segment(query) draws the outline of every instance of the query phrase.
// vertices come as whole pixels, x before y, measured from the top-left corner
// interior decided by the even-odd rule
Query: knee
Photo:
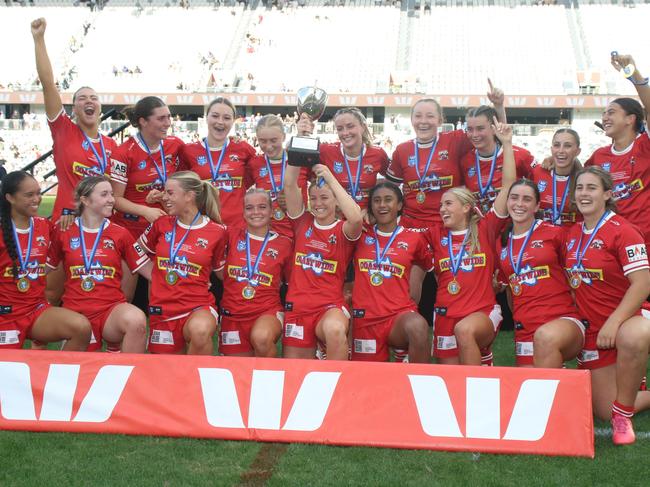
[[[454,329],[454,334],[456,337],[457,342],[459,346],[470,343],[475,342],[475,335],[473,327],[470,324],[461,322],[456,325]]]
[[[643,326],[625,326],[620,328],[616,338],[616,347],[618,353],[632,353],[647,352],[650,344],[650,328]]]
[[[76,316],[68,321],[68,333],[72,336],[86,337],[90,340],[92,329],[91,325],[89,321],[86,317],[82,315],[77,313]]]
[[[144,336],[146,332],[146,317],[142,311],[136,308],[128,311],[124,316],[124,329],[125,333],[131,334],[135,334]]]
[[[189,331],[189,338],[191,342],[198,344],[203,344],[211,341],[213,335],[215,331],[213,324],[207,321],[201,321],[199,322],[194,322],[191,327]]]
[[[406,320],[404,325],[404,329],[408,338],[410,343],[419,342],[425,343],[428,338],[428,327],[426,321],[421,316],[413,316]]]
[[[269,328],[265,327],[258,327],[252,329],[250,338],[253,348],[257,349],[266,348],[273,345],[276,339],[275,335]]]
[[[326,341],[346,341],[348,328],[347,323],[340,320],[334,319],[326,319],[323,323],[322,327],[323,331]]]
[[[550,331],[544,327],[539,327],[536,331],[534,335],[534,349],[541,349],[558,348],[557,337]]]

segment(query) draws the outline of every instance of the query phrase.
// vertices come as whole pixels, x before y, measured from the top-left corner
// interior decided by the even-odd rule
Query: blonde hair
[[[363,128],[362,137],[362,143],[368,147],[373,144],[373,140],[368,126],[367,119],[359,109],[355,107],[346,107],[338,110],[333,116],[332,120],[334,120],[341,115],[350,114],[354,116],[359,122]]]
[[[261,117],[258,122],[256,126],[256,133],[258,133],[260,129],[267,128],[277,128],[281,131],[283,135],[285,134],[284,129],[284,125],[281,119],[276,115],[272,114],[268,114]]]
[[[75,212],[77,216],[81,216],[84,210],[84,206],[81,200],[82,197],[89,197],[97,185],[102,182],[111,182],[106,176],[102,175],[100,176],[90,176],[83,179],[79,182],[75,188],[74,195],[74,200],[76,205]]]
[[[192,171],[180,171],[169,176],[169,180],[174,180],[178,182],[184,191],[189,192],[194,192],[195,196],[195,202],[198,210],[206,215],[213,221],[217,223],[222,223],[220,212],[219,193],[217,189],[213,187],[209,181],[202,181],[196,173]]]
[[[244,206],[247,197],[257,194],[263,194],[267,198],[269,206],[270,206],[271,208],[272,204],[271,192],[261,188],[252,187],[246,191],[244,198]]]
[[[456,197],[464,207],[466,205],[470,206],[468,225],[468,242],[470,246],[469,256],[480,250],[478,224],[482,217],[482,215],[475,205],[477,205],[477,201],[472,192],[464,187],[455,187],[445,191]]]

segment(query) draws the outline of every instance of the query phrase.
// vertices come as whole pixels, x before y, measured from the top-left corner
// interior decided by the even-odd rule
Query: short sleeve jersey
[[[249,284],[248,277],[246,242],[246,230],[238,228],[229,229],[227,255],[225,260],[224,275],[224,292],[221,305],[224,315],[233,317],[237,319],[255,319],[265,312],[281,310],[280,295],[280,286],[291,270],[293,252],[292,243],[288,238],[272,232],[262,255],[259,254],[265,238],[250,235],[250,242],[251,268],[260,258],[260,263],[256,273],[252,276],[252,280],[257,283],[254,287],[255,295],[250,299],[244,298],[244,288]]]
[[[86,177],[100,175],[109,171],[111,157],[118,144],[111,138],[100,134],[106,156],[106,161],[102,162],[103,154],[99,139],[89,139],[93,147],[89,144],[79,126],[74,123],[63,109],[54,120],[48,120],[53,142],[53,155],[58,182],[57,193],[52,215],[55,222],[62,214],[74,214],[76,206],[74,202],[74,190],[79,181]],[[96,160],[98,154],[101,160]],[[103,169],[102,164],[107,164]]]
[[[512,236],[512,256],[507,242],[505,246],[498,242],[499,264],[500,269],[506,277],[511,288],[514,307],[514,319],[522,324],[542,324],[562,316],[574,316],[577,311],[567,282],[562,260],[565,242],[565,230],[561,227],[537,220],[532,234],[519,261],[519,256],[527,234]],[[513,263],[521,269],[517,275],[514,270]]]
[[[436,264],[434,269],[438,282],[438,287],[435,306],[448,317],[459,318],[495,304],[495,296],[492,284],[492,278],[495,267],[495,252],[496,238],[505,226],[506,218],[499,217],[493,209],[478,223],[478,240],[479,248],[470,253],[470,242],[465,242],[465,250],[459,264],[455,279],[453,274],[449,246],[452,246],[453,255],[457,259],[466,235],[466,231],[456,232],[451,232],[451,242],[449,237],[450,233],[447,229],[437,225],[430,228],[427,233],[433,252]],[[454,279],[459,290],[455,295],[449,291],[455,287],[450,284]]]
[[[398,227],[398,231],[390,247],[386,249],[392,233],[375,232],[373,228],[365,229],[357,242],[354,255],[355,273],[355,281],[353,291],[353,316],[365,318],[380,318],[389,317],[405,310],[417,310],[417,305],[409,295],[409,277],[413,265],[418,265],[429,272],[433,268],[432,253],[424,235],[417,230]],[[379,245],[379,257],[384,256],[380,263],[377,256],[376,241]]]
[[[45,277],[45,268],[48,250],[50,246],[51,223],[46,219],[35,216],[32,220],[33,225],[31,251],[25,265],[25,271],[21,271],[20,259],[16,260],[17,277],[13,272],[13,264],[6,247],[4,239],[0,237],[0,268],[2,272],[0,279],[0,291],[2,295],[0,299],[2,306],[11,306],[11,313],[16,314],[26,313],[40,303],[45,301],[44,291],[46,286]],[[28,239],[29,229],[16,229],[23,261],[26,257],[29,244]],[[23,284],[19,286],[18,278],[26,278],[28,285]]]
[[[462,175],[460,167],[460,160],[472,147],[465,133],[461,129],[439,134],[436,142],[428,144],[418,144],[418,167],[416,171],[415,141],[411,140],[398,145],[394,152],[393,157],[387,172],[387,178],[397,183],[403,183],[403,189],[405,201],[404,208],[405,215],[421,222],[423,227],[442,222],[439,212],[441,198],[443,193],[450,188],[462,185]],[[425,174],[425,168],[431,154],[431,163]]]
[[[147,253],[152,255],[153,265],[149,301],[150,314],[162,315],[166,318],[172,318],[189,312],[201,306],[214,306],[214,296],[209,292],[211,271],[223,269],[223,259],[227,236],[225,227],[202,216],[199,222],[191,227],[180,223],[176,224],[176,218],[172,216],[163,216],[150,225],[140,238],[139,242]],[[185,239],[181,244],[173,263],[170,258],[172,239],[175,250],[185,235]]]
[[[478,201],[483,212],[487,213],[491,207],[502,185],[503,169],[503,151],[501,146],[497,146],[499,147],[494,165],[494,169],[491,181],[490,179],[493,157],[481,157],[475,148],[465,154],[461,160],[461,166],[463,178],[466,187],[475,194]],[[534,156],[527,150],[519,147],[513,146],[517,177],[530,177],[531,168],[535,163]],[[479,173],[481,183],[479,186]]]
[[[294,253],[286,309],[300,313],[317,311],[329,305],[343,305],[343,285],[347,269],[353,254],[355,242],[348,239],[343,230],[344,221],[338,220],[331,224],[324,226],[317,223],[311,213],[306,212],[294,221]]]
[[[580,269],[576,269],[578,247],[586,246],[593,231],[585,231],[580,243],[583,228],[582,224],[576,224],[569,229],[566,242],[565,267],[570,277],[577,272],[580,277],[580,284],[575,290],[575,298],[580,314],[589,320],[590,326],[599,329],[618,306],[630,285],[627,275],[632,272],[649,267],[645,242],[637,228],[619,215],[610,213],[584,253]]]
[[[56,226],[53,232],[51,246],[47,261],[48,266],[55,268],[62,262],[66,276],[63,299],[66,308],[85,314],[90,310],[105,310],[117,303],[124,302],[125,298],[121,288],[122,274],[122,261],[125,261],[131,271],[135,272],[149,260],[146,254],[126,229],[107,220],[101,236],[98,229],[84,229],[80,232],[79,219],[66,230],[62,231]],[[90,268],[86,269],[82,252],[82,239],[83,237],[87,258],[90,259],[95,241],[99,238],[95,254],[90,263]],[[90,288],[82,287],[82,282],[89,278],[93,284]]]
[[[269,159],[268,165],[264,155],[259,155],[251,159],[250,163],[251,175],[256,187],[268,191],[270,194],[273,206],[273,215],[271,223],[272,229],[282,235],[293,238],[293,226],[289,218],[280,206],[277,200],[277,195],[271,183],[271,177],[275,184],[275,189],[279,191],[283,188],[283,182],[282,159],[275,160]],[[304,205],[307,206],[307,183],[309,171],[307,167],[301,168],[298,180],[298,185],[301,190]]]
[[[148,154],[146,149],[136,137],[131,137],[117,148],[112,157],[110,175],[111,179],[117,183],[125,185],[124,198],[138,205],[153,207],[159,205],[151,205],[146,202],[147,194],[154,189],[162,191],[164,187],[161,159],[160,147],[150,147],[151,155]],[[177,171],[179,166],[179,152],[185,143],[179,138],[170,136],[163,139],[163,150],[165,158],[166,177]],[[148,222],[142,217],[122,212],[116,212],[112,219],[117,223],[126,227],[136,239],[148,226]]]
[[[320,145],[320,162],[328,167],[337,180],[348,193],[352,196],[362,209],[367,208],[369,192],[376,184],[378,174],[385,175],[389,161],[387,155],[383,149],[375,146],[365,146],[361,159],[348,157],[347,162],[340,142]],[[359,184],[356,195],[352,195],[352,186],[357,182],[357,174],[359,178]]]
[[[227,145],[222,158],[223,147],[217,148],[210,148],[210,154],[212,158],[212,168],[203,142],[195,142],[184,147],[181,152],[181,168],[196,172],[202,180],[208,181],[219,190],[220,209],[222,221],[228,226],[241,225],[242,221],[244,196],[246,191],[252,184],[249,165],[251,159],[256,156],[255,149],[245,141],[236,142],[230,141]],[[221,166],[218,165],[221,158]]]
[[[611,174],[614,184],[613,196],[617,204],[617,213],[631,223],[637,226],[644,236],[647,246],[650,242],[650,195],[650,136],[647,131],[637,137],[631,145],[622,151],[615,150],[613,145],[597,149],[585,163],[585,166],[596,165],[600,166]]]
[[[553,175],[554,173],[545,169],[540,165],[536,165],[533,169],[531,175],[540,193],[540,217],[547,222],[563,226],[568,228],[575,223],[582,221],[582,216],[571,203],[572,195],[569,194],[571,185],[570,176]],[[552,204],[555,198],[555,206]],[[555,190],[553,186],[555,183]]]

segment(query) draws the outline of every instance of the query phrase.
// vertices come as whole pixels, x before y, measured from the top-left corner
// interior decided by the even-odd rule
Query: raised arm
[[[317,164],[313,166],[312,170],[319,180],[321,177],[329,186],[334,194],[338,205],[345,218],[345,222],[343,228],[345,235],[351,240],[356,240],[361,234],[363,224],[363,220],[360,207],[341,185],[331,172],[327,166],[321,164]]]
[[[300,216],[305,209],[300,187],[299,188],[298,181],[301,169],[300,167],[287,164],[286,168],[284,189],[284,193],[287,215],[291,218],[296,218]]]
[[[62,111],[62,103],[61,98],[55,83],[52,66],[47,52],[44,35],[46,28],[46,21],[43,17],[35,20],[31,24],[31,31],[34,39],[36,68],[43,92],[46,112],[48,119],[52,120]]]
[[[516,167],[514,153],[512,143],[512,127],[495,119],[493,121],[496,135],[503,148],[503,158],[504,156],[503,168],[502,185],[498,195],[494,202],[493,206],[498,215],[502,216],[507,215],[507,195],[510,188],[515,181],[517,176],[516,171]]]
[[[633,83],[638,94],[641,102],[646,112],[646,122],[650,123],[650,87],[648,82],[648,78],[644,77],[636,67],[635,61],[631,55],[624,54],[612,53],[611,60],[611,64],[619,71],[623,70],[628,66],[634,66],[634,72],[627,78]]]
[[[489,90],[487,93],[487,97],[493,105],[497,114],[498,121],[502,123],[507,123],[507,119],[505,107],[505,96],[503,91],[499,88],[494,86],[490,78],[487,79],[488,82]]]

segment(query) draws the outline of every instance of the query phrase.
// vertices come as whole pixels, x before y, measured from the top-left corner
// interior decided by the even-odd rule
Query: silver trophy
[[[319,162],[319,139],[315,137],[303,136],[298,135],[292,137],[287,148],[288,156],[288,163],[295,166],[311,166]],[[297,95],[297,112],[300,117],[304,113],[314,122],[318,120],[324,112],[326,107],[328,96],[324,90],[315,87],[304,87],[298,90]]]

